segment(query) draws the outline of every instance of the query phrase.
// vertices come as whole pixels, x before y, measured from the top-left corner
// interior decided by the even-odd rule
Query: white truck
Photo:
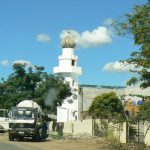
[[[9,128],[8,132],[9,138],[10,141],[14,141],[14,139],[32,138],[34,140],[42,140],[47,138],[48,137],[47,130],[48,129],[47,124],[47,119],[46,115],[43,114],[42,111],[41,107],[35,102],[31,100],[23,100],[25,101],[21,101],[16,107],[12,107],[10,110],[9,115]]]
[[[0,133],[4,133],[4,132],[8,131],[9,125],[8,112],[8,110],[6,109],[0,109]]]

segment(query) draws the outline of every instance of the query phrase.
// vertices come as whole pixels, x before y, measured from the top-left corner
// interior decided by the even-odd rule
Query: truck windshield
[[[33,111],[31,110],[26,110],[22,109],[20,110],[14,110],[12,113],[12,114],[14,118],[27,119],[33,119],[35,116]]]

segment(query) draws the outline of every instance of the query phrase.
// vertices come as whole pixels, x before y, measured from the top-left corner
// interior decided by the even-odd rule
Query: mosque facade
[[[53,68],[53,73],[56,74],[61,77],[65,78],[65,81],[69,83],[72,90],[72,96],[65,99],[63,104],[59,107],[57,107],[57,122],[64,122],[78,120],[83,119],[85,111],[86,113],[88,109],[91,104],[93,99],[97,96],[103,94],[103,93],[114,92],[120,97],[125,94],[128,99],[132,100],[136,99],[136,101],[141,100],[140,97],[130,96],[128,95],[138,95],[138,92],[139,93],[144,96],[150,96],[149,89],[143,90],[138,87],[129,87],[113,86],[109,86],[89,85],[80,85],[78,81],[79,76],[82,75],[82,68],[77,65],[78,57],[74,54],[74,50],[76,45],[74,38],[71,35],[69,31],[67,31],[67,35],[62,39],[61,47],[62,45],[62,53],[58,58],[59,64],[58,66]]]

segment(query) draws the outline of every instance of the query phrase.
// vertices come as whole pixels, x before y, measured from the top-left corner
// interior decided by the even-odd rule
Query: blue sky
[[[117,19],[124,14],[131,12],[134,5],[140,5],[146,3],[146,0],[0,0],[0,77],[7,78],[10,73],[12,73],[12,64],[19,61],[21,62],[25,61],[34,65],[44,66],[46,71],[53,74],[53,67],[58,66],[58,56],[61,55],[61,35],[63,35],[63,31],[67,29],[72,29],[76,36],[77,46],[75,53],[78,57],[78,66],[82,67],[83,71],[83,75],[79,79],[80,84],[112,85],[116,85],[123,86],[125,83],[131,76],[128,70],[129,66],[124,67],[124,65],[119,63],[118,61],[129,57],[131,52],[137,49],[134,44],[132,39],[114,36],[111,28],[109,25],[110,21]]]

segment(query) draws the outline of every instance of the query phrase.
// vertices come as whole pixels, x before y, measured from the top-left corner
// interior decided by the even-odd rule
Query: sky
[[[64,30],[71,29],[77,44],[74,54],[78,56],[78,66],[82,67],[83,73],[79,78],[80,84],[113,86],[125,86],[126,81],[133,75],[128,70],[133,67],[119,62],[121,60],[129,58],[132,51],[139,49],[134,44],[133,39],[125,37],[119,37],[115,35],[111,25],[112,21],[120,18],[127,13],[131,13],[134,5],[141,5],[147,2],[146,0],[0,0],[0,77],[4,77],[6,79],[12,72],[12,65],[17,62],[24,63],[31,65],[36,65],[45,67],[46,72],[53,74],[53,68],[58,66],[58,56],[62,54],[61,39],[65,34]]]

